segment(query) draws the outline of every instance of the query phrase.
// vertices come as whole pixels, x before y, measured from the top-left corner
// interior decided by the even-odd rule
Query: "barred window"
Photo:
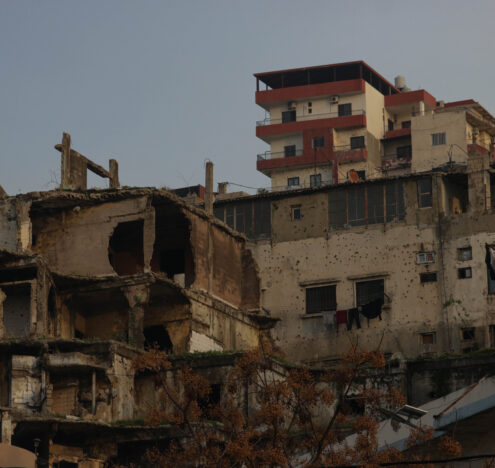
[[[446,133],[444,132],[440,132],[442,133],[436,133],[432,134],[432,145],[434,146],[441,145],[445,145],[446,143]]]
[[[329,286],[306,288],[306,313],[311,314],[320,313],[324,311],[329,311],[336,310],[337,305],[336,302],[336,285],[331,285]]]

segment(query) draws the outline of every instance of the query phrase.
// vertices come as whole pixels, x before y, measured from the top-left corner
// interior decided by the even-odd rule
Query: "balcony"
[[[411,167],[412,155],[411,153],[407,154],[400,154],[400,155],[396,153],[392,153],[384,155],[382,159],[382,170],[385,171],[407,169]]]
[[[296,149],[294,154],[288,155],[287,155],[285,151],[275,152],[267,151],[263,153],[257,155],[257,161],[261,161],[273,159],[284,158],[290,158],[295,157],[302,156],[304,150],[300,149]]]
[[[340,115],[336,112],[321,114],[311,114],[303,116],[297,116],[296,120],[283,122],[282,118],[278,119],[267,119],[257,122],[256,132],[256,136],[269,143],[271,135],[280,135],[303,132],[307,130],[313,130],[335,128],[341,128],[366,127],[366,118],[364,110],[355,110],[350,113],[345,115]]]
[[[349,145],[338,145],[333,147],[335,158],[339,163],[358,162],[366,161],[368,157],[368,153],[366,147],[356,147]]]
[[[280,124],[285,124],[295,122],[301,122],[311,120],[315,120],[332,118],[339,117],[345,117],[357,115],[365,115],[365,110],[363,109],[358,110],[354,110],[350,113],[344,114],[340,114],[336,112],[317,114],[312,114],[302,115],[296,116],[295,120],[285,120],[284,118],[272,119],[268,117],[263,120],[255,122],[257,127],[262,126]]]
[[[390,130],[386,131],[385,135],[385,139],[391,139],[403,137],[411,136],[411,128],[398,128],[400,129]]]

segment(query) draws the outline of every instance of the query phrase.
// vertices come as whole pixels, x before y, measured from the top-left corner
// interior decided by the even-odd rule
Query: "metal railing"
[[[289,155],[284,151],[275,152],[267,151],[263,153],[257,155],[257,161],[272,159],[285,157],[289,158],[293,157],[302,156],[304,150],[300,149],[296,149],[294,153]]]
[[[350,144],[345,144],[347,145],[337,145],[333,147],[334,152],[349,151],[359,150],[366,149],[366,147],[365,145],[361,146],[354,146]]]
[[[344,117],[358,115],[365,115],[365,109],[359,109],[357,110],[352,110],[352,112],[343,114],[338,112],[332,112],[328,113],[316,114],[296,115],[296,119],[290,121],[284,122],[282,118],[275,119],[267,118],[263,120],[256,122],[256,126],[263,126],[275,124],[295,122],[296,121],[300,121],[315,120],[325,118],[340,117]]]

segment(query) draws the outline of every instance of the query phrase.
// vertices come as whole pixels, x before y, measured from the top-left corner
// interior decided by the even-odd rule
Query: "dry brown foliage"
[[[228,377],[221,405],[205,405],[211,390],[207,381],[187,367],[173,370],[174,379],[167,378],[172,366],[166,355],[158,350],[152,350],[138,357],[134,362],[135,372],[153,372],[157,387],[162,390],[163,400],[161,407],[152,409],[146,422],[150,425],[172,424],[183,431],[184,436],[172,441],[166,450],[150,450],[145,454],[142,466],[173,468],[189,466],[225,468],[264,467],[318,467],[355,464],[370,467],[401,460],[401,453],[395,449],[378,450],[379,407],[397,408],[405,402],[399,391],[384,391],[366,388],[360,376],[364,369],[382,368],[385,364],[381,351],[361,351],[355,345],[332,370],[315,372],[303,367],[291,369],[287,374],[279,373],[280,366],[273,360],[271,346],[265,342],[259,348],[247,351],[237,361]],[[433,438],[433,429],[419,429],[412,432],[408,447]],[[451,439],[444,438],[441,443],[447,454],[454,456],[460,453],[460,445]],[[351,401],[367,409],[363,414],[357,415],[348,410]],[[351,433],[358,435],[352,447],[343,442],[346,435]],[[256,402],[250,405],[249,416],[245,411],[246,398]]]

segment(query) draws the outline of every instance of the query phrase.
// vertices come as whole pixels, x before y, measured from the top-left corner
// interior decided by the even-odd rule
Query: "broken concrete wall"
[[[15,199],[11,198],[9,199],[0,200],[0,248],[15,252],[17,249],[17,216]]]
[[[60,274],[70,275],[95,276],[116,273],[110,262],[109,255],[109,243],[112,235],[120,223],[143,220],[143,265],[149,265],[152,256],[154,236],[154,210],[148,206],[146,197],[125,200],[113,203],[103,203],[97,206],[85,207],[77,206],[70,210],[65,210],[52,214],[48,214],[37,212],[33,214],[33,231],[36,241],[33,247],[34,251],[44,256],[52,270]]]
[[[12,407],[31,413],[35,413],[41,406],[43,395],[42,396],[41,371],[39,365],[39,360],[36,356],[22,355],[13,355],[11,359],[11,403]]]

